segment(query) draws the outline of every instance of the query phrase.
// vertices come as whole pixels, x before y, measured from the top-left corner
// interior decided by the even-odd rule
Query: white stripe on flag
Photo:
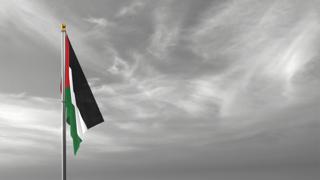
[[[74,92],[73,85],[72,70],[69,66],[69,72],[70,84],[70,88],[72,103],[74,105],[75,109],[76,118],[77,132],[79,137],[83,140],[84,133],[87,131],[87,127],[84,122],[79,110],[77,106]]]

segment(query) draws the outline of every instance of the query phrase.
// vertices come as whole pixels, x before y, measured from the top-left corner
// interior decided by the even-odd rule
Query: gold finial
[[[62,23],[61,26],[61,32],[65,32],[66,30],[66,24]]]

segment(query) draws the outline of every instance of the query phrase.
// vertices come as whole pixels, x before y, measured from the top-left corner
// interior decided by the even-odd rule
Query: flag
[[[89,129],[100,123],[104,122],[103,118],[97,104],[89,85],[84,74],[74,51],[69,40],[68,36],[66,34],[65,39],[65,83],[64,87],[65,95],[65,104],[66,120],[70,127],[70,133],[73,140],[74,154],[76,154],[83,139],[83,134]]]

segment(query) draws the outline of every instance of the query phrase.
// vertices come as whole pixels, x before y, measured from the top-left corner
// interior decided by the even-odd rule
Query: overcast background
[[[67,0],[0,0],[0,180],[55,180],[60,178],[60,125],[61,120],[59,94],[60,62],[60,23],[65,21],[71,42],[93,90],[106,122],[88,131],[77,156],[72,155],[71,139],[68,135],[68,179],[73,180],[267,180],[315,180],[320,178],[320,130],[320,0],[143,0]]]

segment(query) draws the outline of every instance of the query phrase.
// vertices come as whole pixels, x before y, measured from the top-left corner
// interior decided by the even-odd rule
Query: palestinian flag
[[[65,37],[65,94],[65,104],[66,120],[70,127],[70,133],[73,140],[74,154],[76,154],[83,139],[83,134],[89,129],[100,123],[104,122],[103,118],[96,102],[93,95],[89,85],[83,72],[67,35]]]

